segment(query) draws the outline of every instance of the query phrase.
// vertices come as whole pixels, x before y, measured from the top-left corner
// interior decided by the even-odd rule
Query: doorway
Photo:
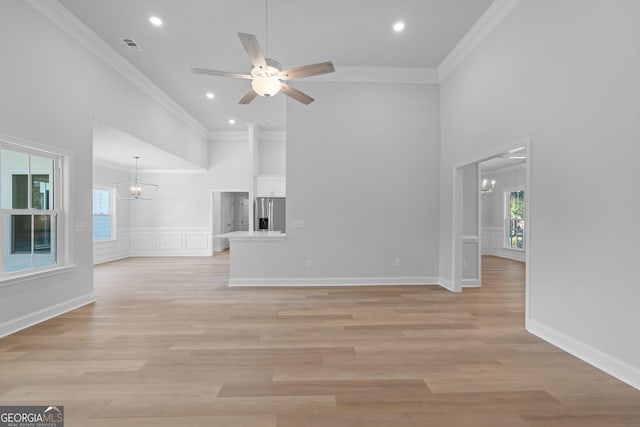
[[[249,193],[245,191],[213,191],[212,196],[212,235],[215,236],[221,234],[237,231],[249,231]],[[220,238],[212,237],[212,246],[214,254],[229,250],[229,240],[225,238]]]
[[[531,168],[531,139],[524,139],[513,145],[481,157],[474,161],[461,164],[454,168],[453,242],[452,246],[453,274],[452,290],[458,292],[467,287],[480,287],[482,275],[482,255],[490,255],[525,262],[525,281],[526,315],[528,319],[529,285],[529,251],[531,236],[531,224],[530,220],[531,198],[530,174]]]

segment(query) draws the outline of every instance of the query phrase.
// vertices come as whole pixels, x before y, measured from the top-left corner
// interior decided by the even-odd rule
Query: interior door
[[[230,193],[222,193],[221,208],[221,222],[223,233],[226,233],[234,231],[234,216],[233,195]]]

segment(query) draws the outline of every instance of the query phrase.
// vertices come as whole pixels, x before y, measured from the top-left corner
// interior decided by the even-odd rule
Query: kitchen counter
[[[272,241],[285,240],[286,234],[279,231],[235,231],[227,233],[215,235],[212,237],[217,238],[226,238],[233,242],[234,241]]]

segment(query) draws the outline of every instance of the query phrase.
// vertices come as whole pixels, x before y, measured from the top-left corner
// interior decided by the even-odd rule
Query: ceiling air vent
[[[131,50],[137,51],[141,51],[142,49],[134,40],[127,38],[122,38],[121,41]]]

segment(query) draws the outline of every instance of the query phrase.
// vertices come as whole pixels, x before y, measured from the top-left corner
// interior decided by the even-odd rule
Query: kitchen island
[[[215,235],[212,237],[217,238],[226,238],[230,240],[230,242],[239,241],[253,241],[276,240],[283,240],[286,238],[286,234],[279,231],[236,231],[227,233]]]
[[[230,242],[229,275],[229,285],[233,286],[274,284],[278,282],[269,279],[265,279],[265,271],[269,270],[272,263],[268,260],[273,254],[274,245],[285,244],[286,240],[286,234],[279,231],[236,231],[227,233],[215,235],[214,238],[227,238]]]

